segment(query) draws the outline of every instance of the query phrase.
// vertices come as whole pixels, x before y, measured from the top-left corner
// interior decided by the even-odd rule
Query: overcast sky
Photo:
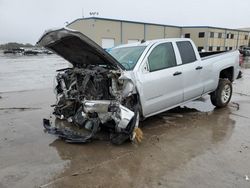
[[[18,42],[35,44],[43,32],[47,29],[55,27],[63,27],[66,22],[70,22],[81,17],[83,11],[85,17],[90,17],[89,12],[99,12],[99,17],[137,21],[157,23],[163,24],[184,26],[191,25],[204,25],[233,28],[250,27],[250,0],[165,0],[94,0],[70,0],[66,1],[62,0],[0,0],[0,44],[8,42]]]

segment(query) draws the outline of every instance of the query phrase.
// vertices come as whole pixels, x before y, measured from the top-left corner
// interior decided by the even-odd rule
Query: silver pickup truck
[[[123,45],[107,50],[103,49],[90,39],[78,31],[63,28],[58,30],[47,31],[37,43],[41,45],[66,59],[73,66],[58,71],[56,78],[57,82],[56,90],[57,96],[57,100],[54,106],[54,115],[60,119],[72,123],[72,125],[89,130],[88,134],[81,134],[65,129],[52,126],[50,120],[44,118],[44,127],[50,133],[57,135],[68,142],[79,143],[84,143],[92,140],[100,129],[109,130],[111,142],[116,144],[120,144],[129,139],[133,140],[136,136],[136,131],[139,125],[139,121],[150,116],[160,113],[201,97],[206,94],[210,94],[211,98],[212,104],[219,108],[224,107],[229,103],[232,95],[232,83],[237,77],[239,70],[239,51],[219,52],[213,53],[209,52],[199,54],[193,42],[189,39],[180,38],[176,39],[164,39],[148,41],[144,41],[132,44]]]

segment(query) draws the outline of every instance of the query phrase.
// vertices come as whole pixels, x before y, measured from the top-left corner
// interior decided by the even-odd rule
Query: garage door
[[[102,38],[102,48],[104,48],[105,49],[114,47],[115,42],[114,39],[108,38]]]

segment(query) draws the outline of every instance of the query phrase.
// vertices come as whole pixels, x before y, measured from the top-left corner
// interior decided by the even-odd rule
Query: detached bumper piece
[[[63,140],[69,143],[85,143],[90,142],[94,139],[101,139],[97,134],[101,129],[108,130],[111,143],[119,145],[127,140],[132,138],[134,127],[135,129],[136,121],[137,114],[136,114],[127,108],[119,104],[117,106],[111,105],[110,101],[86,101],[84,104],[84,109],[87,113],[82,112],[82,108],[79,108],[75,116],[67,118],[68,119],[57,117],[53,126],[52,125],[50,119],[43,119],[43,125],[46,132],[57,136]],[[93,116],[89,118],[87,114],[91,114]]]
[[[63,128],[52,127],[50,121],[47,119],[43,119],[43,125],[45,129],[46,132],[50,134],[58,136],[60,138],[65,141],[69,143],[86,143],[92,141],[95,135],[98,130],[99,126],[99,122],[96,119],[92,121],[93,123],[92,131],[88,134],[84,135],[80,134],[79,133],[69,129]]]
[[[242,78],[242,71],[239,71],[238,75],[236,79],[238,79]]]

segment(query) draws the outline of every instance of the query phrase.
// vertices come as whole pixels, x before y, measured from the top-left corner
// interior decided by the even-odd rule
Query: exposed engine
[[[117,70],[111,70],[101,66],[89,66],[85,68],[76,67],[59,70],[56,79],[57,84],[55,88],[57,98],[57,102],[54,106],[54,110],[53,114],[58,118],[70,122],[75,126],[89,130],[91,134],[83,135],[79,135],[67,130],[60,129],[51,126],[49,120],[44,119],[44,128],[50,133],[55,134],[69,142],[85,143],[91,140],[95,133],[104,127],[110,131],[110,138],[112,143],[119,144],[130,138],[133,139],[134,135],[133,134],[134,129],[138,126],[138,120],[139,116],[138,111],[138,100],[134,92],[134,84]]]
[[[69,68],[58,70],[58,74],[56,78],[57,83],[55,88],[57,99],[54,109],[53,114],[59,119],[72,125],[70,129],[59,126],[52,126],[50,120],[44,118],[43,124],[47,132],[58,136],[68,142],[79,143],[83,143],[88,142],[94,139],[99,131],[103,129],[108,130],[110,137],[112,143],[120,144],[129,139],[137,139],[136,132],[139,121],[139,97],[133,82],[134,78],[133,71],[126,71],[126,68],[113,56],[81,32],[66,28],[49,30],[44,33],[37,43],[65,59],[71,64],[73,68]],[[82,134],[81,131],[87,129],[87,134]],[[77,126],[80,130],[74,131]]]

